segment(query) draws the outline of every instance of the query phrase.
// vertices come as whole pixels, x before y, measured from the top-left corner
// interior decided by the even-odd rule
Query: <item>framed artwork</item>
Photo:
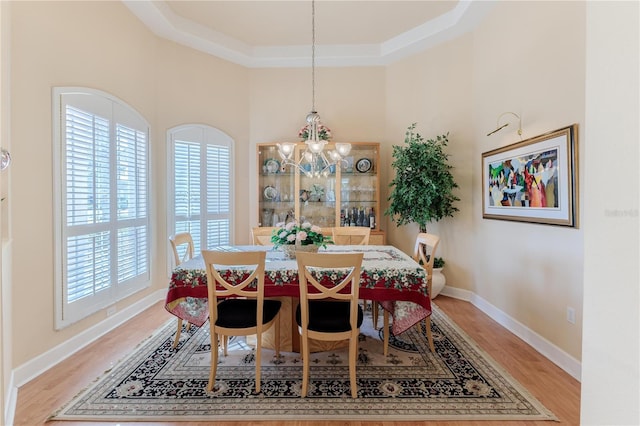
[[[510,145],[482,153],[483,205],[483,218],[529,222],[573,227],[577,227],[577,137],[578,125],[574,124],[569,126]]]

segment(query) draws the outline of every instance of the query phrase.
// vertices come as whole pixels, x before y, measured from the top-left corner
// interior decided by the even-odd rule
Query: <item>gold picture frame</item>
[[[483,218],[526,222],[574,227],[578,227],[577,154],[578,124],[572,125],[503,147],[482,153],[483,205]]]

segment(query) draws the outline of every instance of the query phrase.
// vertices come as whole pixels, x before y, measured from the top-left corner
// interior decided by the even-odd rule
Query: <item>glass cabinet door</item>
[[[295,171],[288,167],[286,168],[282,166],[276,145],[258,145],[258,186],[259,226],[268,227],[295,217],[295,204],[296,200],[295,187]]]
[[[309,177],[303,173],[299,173],[299,214],[298,218],[302,221],[308,221],[313,224],[323,228],[336,226],[336,208],[337,168],[331,165],[328,176],[316,177]],[[300,151],[305,151],[303,146]]]
[[[378,230],[379,204],[378,154],[378,144],[352,144],[350,155],[346,158],[341,171],[340,186],[341,190],[340,199],[340,226],[367,226]]]

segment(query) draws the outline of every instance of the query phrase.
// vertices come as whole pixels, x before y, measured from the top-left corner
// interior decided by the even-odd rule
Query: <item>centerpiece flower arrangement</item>
[[[301,224],[297,221],[293,221],[286,224],[283,222],[278,223],[271,236],[271,240],[275,248],[280,248],[291,258],[295,257],[295,250],[308,251],[316,251],[321,247],[325,248],[327,244],[334,244],[330,236],[324,236],[321,232],[321,228],[306,221]]]
[[[317,126],[318,132],[318,138],[321,140],[330,140],[332,136],[330,129],[320,122]],[[300,129],[297,136],[303,140],[307,140],[309,136],[309,123]]]

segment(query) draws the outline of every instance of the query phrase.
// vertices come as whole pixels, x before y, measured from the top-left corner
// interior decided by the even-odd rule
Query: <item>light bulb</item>
[[[336,149],[341,156],[343,157],[349,154],[349,153],[351,149],[351,144],[347,143],[336,143]]]
[[[291,143],[282,143],[280,144],[276,144],[278,145],[278,149],[282,155],[286,157],[286,158],[290,158],[295,148],[295,144]]]
[[[308,140],[306,143],[308,144],[309,148],[313,153],[318,154],[323,150],[324,146],[326,143],[326,141],[318,140]]]
[[[335,150],[331,150],[330,152],[329,150],[329,155],[333,162],[336,162],[341,160],[341,155]]]

